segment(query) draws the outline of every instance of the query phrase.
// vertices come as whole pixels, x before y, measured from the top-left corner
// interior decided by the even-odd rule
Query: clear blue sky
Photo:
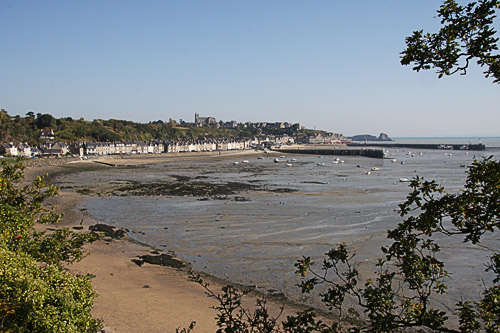
[[[170,119],[193,121],[195,112],[227,121],[286,121],[348,135],[385,132],[391,136],[500,136],[500,86],[485,78],[476,66],[467,76],[456,76],[439,79],[433,71],[417,73],[399,64],[399,54],[404,48],[404,38],[420,28],[434,33],[440,25],[435,13],[441,2],[416,0],[300,1],[288,0],[168,1],[86,0],[42,1],[2,0],[0,4],[0,106],[12,114],[49,113],[55,116],[91,119],[124,119],[142,122]]]

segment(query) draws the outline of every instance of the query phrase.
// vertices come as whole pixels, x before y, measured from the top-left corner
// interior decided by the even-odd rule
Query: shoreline
[[[197,322],[193,332],[213,332],[217,330],[214,306],[219,305],[216,301],[207,297],[203,288],[196,283],[189,280],[189,268],[176,268],[154,265],[146,263],[140,266],[131,260],[140,256],[149,255],[156,250],[146,244],[142,244],[128,237],[121,239],[111,239],[106,237],[84,247],[90,254],[81,261],[68,266],[69,271],[78,274],[91,274],[95,276],[91,282],[99,295],[95,300],[93,312],[94,317],[102,319],[105,332],[173,332],[178,328],[187,328],[192,321]],[[82,232],[88,232],[89,226],[99,223],[88,216],[82,208],[86,197],[73,191],[61,191],[52,203],[56,205],[58,212],[65,212],[62,221],[56,226],[69,228],[76,232],[83,227]],[[116,155],[97,159],[122,166],[135,166],[159,162],[164,159],[174,159],[179,160],[220,157],[227,158],[238,156],[262,154],[255,151],[234,151],[236,152],[210,153],[187,153],[164,156],[141,155],[121,157]],[[257,298],[266,297],[271,314],[277,314],[284,303],[287,308],[280,318],[285,319],[286,315],[299,310],[301,306],[284,299],[253,292],[244,299],[245,307],[253,307]],[[37,175],[48,173],[49,177],[66,172],[64,164],[29,167],[26,171],[26,176],[29,180]],[[221,287],[228,284],[242,288],[246,287],[213,277],[205,273],[199,272],[203,279],[210,284],[214,291],[220,292]],[[96,164],[94,160],[70,161],[84,165],[90,163],[95,167],[109,167]],[[37,229],[42,230],[50,226],[37,225]]]

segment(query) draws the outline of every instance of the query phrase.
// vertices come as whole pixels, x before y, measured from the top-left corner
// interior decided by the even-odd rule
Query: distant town
[[[239,123],[235,121],[230,121],[226,122],[222,121],[217,122],[217,120],[213,117],[200,117],[198,113],[195,113],[195,119],[194,124],[198,127],[204,127],[202,126],[217,128],[239,128],[237,127],[245,128],[261,128],[284,129],[290,129],[294,131],[299,131],[304,128],[299,123],[291,124],[287,122],[276,122],[272,123],[266,122],[251,122]]]
[[[0,156],[44,157],[77,156],[93,156],[195,152],[219,151],[253,149],[263,149],[281,145],[304,144],[342,145],[353,141],[341,134],[309,130],[297,123],[293,124],[286,122],[251,122],[239,123],[235,121],[218,121],[213,117],[201,117],[196,112],[194,116],[194,122],[190,123],[180,120],[179,124],[171,120],[167,123],[153,122],[148,125],[153,129],[163,126],[169,126],[170,130],[174,129],[186,136],[185,130],[204,134],[197,137],[159,138],[144,140],[62,140],[75,123],[96,127],[101,126],[110,132],[110,127],[116,127],[118,133],[120,128],[116,125],[111,126],[105,121],[99,120],[91,122],[86,122],[82,119],[75,121],[70,118],[56,119],[49,115],[36,115],[28,113],[26,119],[18,116],[10,117],[3,108],[0,112],[0,125],[2,136],[10,138],[8,142],[3,141],[0,145]],[[240,137],[206,137],[205,133],[194,130],[193,128],[204,129],[202,128],[251,130],[247,137],[240,136],[247,132],[239,132]],[[8,133],[4,130],[9,127],[16,128],[17,123],[24,125],[14,132],[26,132],[23,137],[29,137],[31,141],[35,141],[34,134],[29,136],[28,129],[39,127],[35,145],[21,141],[15,142],[16,133]],[[60,134],[49,125],[56,127],[59,122]],[[129,125],[133,122],[121,121],[113,121],[120,124],[124,123]],[[109,135],[100,137],[109,138],[118,138],[118,136]],[[381,134],[382,139],[389,140],[385,134]],[[267,132],[274,132],[282,134],[271,134]],[[22,134],[16,136],[23,138]]]

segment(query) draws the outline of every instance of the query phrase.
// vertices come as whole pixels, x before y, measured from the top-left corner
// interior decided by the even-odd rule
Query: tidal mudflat
[[[229,157],[207,159],[173,160],[138,166],[107,168],[58,176],[57,183],[65,190],[72,190],[92,196],[85,207],[93,218],[104,223],[128,229],[131,237],[160,249],[174,252],[179,257],[191,263],[193,268],[233,282],[255,286],[262,291],[284,295],[295,300],[300,299],[293,263],[303,255],[319,258],[336,243],[345,242],[356,252],[360,270],[368,275],[375,270],[374,264],[381,254],[378,250],[385,241],[385,233],[400,221],[397,205],[403,201],[409,191],[408,183],[400,182],[401,178],[411,178],[417,175],[437,180],[451,192],[458,190],[465,180],[467,167],[475,157],[463,151],[446,154],[442,151],[424,151],[421,156],[418,152],[389,150],[389,158],[384,160],[355,157],[347,157],[335,164],[333,156],[292,155],[283,157],[290,163],[274,163],[270,155]],[[459,241],[445,240],[442,254],[452,275],[450,285],[455,284],[449,291],[455,295],[454,301],[459,300],[459,295],[478,296],[484,282],[471,278],[471,272],[483,271],[486,253],[483,248],[463,244]],[[499,239],[487,236],[484,246],[498,244]]]

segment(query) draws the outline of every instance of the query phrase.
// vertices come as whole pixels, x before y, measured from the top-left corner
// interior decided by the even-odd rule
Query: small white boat
[[[392,159],[391,162],[396,163],[398,161],[396,159]]]
[[[289,160],[291,161],[296,161],[297,159],[296,158],[292,158],[292,159]]]
[[[235,162],[232,164],[237,165],[239,164],[239,162]]]
[[[401,178],[398,180],[401,182],[407,182],[411,181],[407,178],[403,178],[405,177]]]
[[[287,163],[286,166],[288,167],[292,167],[292,164],[291,163]]]
[[[377,167],[373,167],[372,166],[371,171],[378,171],[381,170]]]
[[[364,174],[370,175],[371,173],[371,171],[368,171]]]
[[[335,160],[331,162],[333,163],[331,164],[337,164],[340,162],[336,160]]]
[[[317,163],[318,166],[325,166],[325,163]]]
[[[406,163],[403,161],[401,161],[401,164],[404,165]]]
[[[285,158],[285,156],[283,155],[281,155],[280,158]]]
[[[242,163],[249,163],[249,161],[247,160],[243,160]]]

